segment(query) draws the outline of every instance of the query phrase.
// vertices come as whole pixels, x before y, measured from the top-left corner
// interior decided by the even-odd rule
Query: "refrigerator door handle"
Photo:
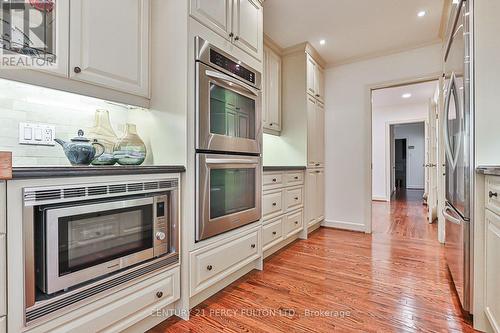
[[[452,94],[455,100],[456,114],[457,118],[461,118],[459,101],[457,93],[456,78],[455,73],[452,73],[450,79],[449,85],[445,100],[443,126],[445,146],[445,151],[453,169],[455,169],[457,165],[458,161],[459,151],[462,144],[462,135],[459,135],[457,142],[455,146],[455,157],[451,149],[451,144],[449,138],[448,120]],[[462,121],[459,121],[459,129],[462,134],[463,128]]]
[[[454,217],[447,212],[451,210],[450,209],[449,207],[445,207],[442,211],[443,216],[449,221],[455,224],[460,225],[462,224],[462,221],[458,218]]]

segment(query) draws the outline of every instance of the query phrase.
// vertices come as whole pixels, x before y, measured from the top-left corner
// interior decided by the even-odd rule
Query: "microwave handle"
[[[225,74],[210,70],[206,70],[205,73],[208,77],[210,77],[224,81],[229,82],[238,86],[242,88],[248,92],[256,96],[260,95],[259,94],[258,90],[255,89],[232,77]]]
[[[258,165],[259,163],[257,160],[253,159],[242,159],[222,158],[207,158],[206,160],[206,164],[237,164],[254,165]]]

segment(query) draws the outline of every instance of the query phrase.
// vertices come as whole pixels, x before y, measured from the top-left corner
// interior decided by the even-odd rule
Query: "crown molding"
[[[284,56],[301,52],[304,52],[310,55],[322,68],[326,68],[326,63],[325,61],[312,45],[307,42],[303,42],[293,46],[283,49],[282,55]]]
[[[326,68],[330,68],[354,63],[381,57],[392,55],[409,51],[425,47],[443,43],[443,40],[440,38],[433,39],[435,40],[415,45],[399,48],[382,51],[376,52],[354,57],[348,58],[344,60],[336,62],[328,63]]]
[[[283,52],[283,49],[272,39],[266,34],[264,32],[264,45],[279,55],[282,56]]]

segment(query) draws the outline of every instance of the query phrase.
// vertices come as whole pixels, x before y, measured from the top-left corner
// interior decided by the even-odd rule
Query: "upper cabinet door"
[[[315,61],[313,60],[311,56],[307,55],[307,63],[306,70],[307,78],[306,82],[307,88],[307,93],[311,94],[313,96],[317,95],[316,94],[316,78],[315,80],[316,74],[316,70],[317,66]]]
[[[315,83],[316,91],[316,96],[320,101],[324,102],[325,90],[325,80],[324,71],[318,64],[316,67],[315,77],[316,75],[315,79],[316,85]]]
[[[149,27],[150,13],[149,0],[72,0],[70,11],[70,75],[72,79],[86,82],[144,97],[149,97]]]
[[[190,15],[209,28],[227,39],[230,39],[232,14],[233,0],[190,0]]]
[[[281,131],[281,57],[268,48],[265,48],[264,53],[264,107],[263,114],[265,114],[264,128],[273,131]],[[276,132],[270,132],[274,134]]]
[[[234,35],[233,40],[236,45],[259,60],[262,60],[263,48],[263,14],[262,7],[258,0],[234,0],[233,19],[232,23],[233,27],[232,31]]]

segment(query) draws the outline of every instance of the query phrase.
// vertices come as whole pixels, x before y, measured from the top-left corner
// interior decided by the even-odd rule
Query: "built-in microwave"
[[[26,321],[37,319],[73,303],[86,299],[122,284],[178,262],[178,179],[149,179],[145,181],[97,183],[29,188],[23,188],[26,221],[24,229],[25,237],[25,287]]]
[[[197,154],[196,159],[197,166],[196,189],[197,196],[196,205],[197,206],[196,241],[200,241],[208,238],[234,229],[261,220],[261,187],[262,165],[260,156],[249,156],[214,154]]]
[[[243,154],[260,154],[262,150],[262,135],[261,112],[262,105],[261,90],[261,74],[255,70],[199,37],[195,37],[196,51],[196,147],[197,151],[224,152],[233,152]]]

